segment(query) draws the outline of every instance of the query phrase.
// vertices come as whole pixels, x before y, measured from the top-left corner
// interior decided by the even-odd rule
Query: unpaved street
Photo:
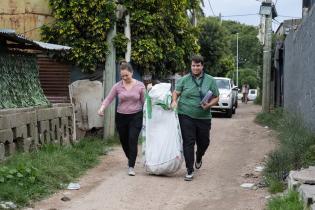
[[[48,209],[67,210],[163,210],[175,210],[179,209],[192,210],[257,210],[264,209],[267,194],[266,189],[247,190],[240,187],[243,182],[259,182],[259,173],[254,171],[255,167],[261,164],[265,155],[275,146],[271,131],[258,125],[253,122],[256,113],[262,108],[250,103],[246,105],[241,104],[232,119],[223,118],[219,116],[213,119],[210,146],[203,160],[203,166],[196,174],[193,181],[187,182],[182,179],[185,173],[184,165],[178,173],[170,177],[151,176],[144,173],[141,164],[141,157],[138,157],[136,168],[137,175],[133,177],[127,176],[127,162],[120,147],[115,148],[107,155],[102,157],[101,165],[91,170],[80,181],[81,189],[74,191],[64,191],[56,194],[50,198],[36,204],[34,209],[50,210]],[[66,202],[59,200],[65,195],[72,200]]]

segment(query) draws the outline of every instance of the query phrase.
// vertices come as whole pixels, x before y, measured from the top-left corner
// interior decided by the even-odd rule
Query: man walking
[[[216,105],[219,100],[219,92],[214,78],[203,71],[203,65],[204,61],[202,56],[193,56],[191,60],[191,72],[177,81],[173,95],[172,107],[174,108],[178,107],[179,120],[183,139],[183,148],[187,171],[184,179],[187,181],[192,181],[194,173],[194,162],[196,170],[202,166],[202,157],[205,153],[209,145],[210,141],[211,117],[210,107]],[[212,94],[212,97],[207,101],[201,104],[201,102],[208,93]],[[196,154],[196,163],[195,160],[195,151],[194,147],[196,143],[197,147]],[[178,97],[179,98],[178,105],[177,102]]]

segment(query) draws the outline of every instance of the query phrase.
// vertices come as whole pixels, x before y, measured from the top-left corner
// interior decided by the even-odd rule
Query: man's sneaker
[[[202,165],[202,160],[199,162],[196,161],[195,163],[195,167],[196,169],[200,169]]]
[[[193,180],[193,176],[194,176],[193,172],[189,173],[187,173],[184,178],[185,181],[192,181]]]
[[[135,176],[136,175],[133,167],[129,167],[128,170],[128,175],[131,176]]]

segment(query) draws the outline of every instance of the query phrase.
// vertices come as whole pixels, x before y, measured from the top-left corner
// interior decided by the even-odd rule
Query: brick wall
[[[34,150],[44,144],[52,143],[56,144],[65,145],[73,142],[73,110],[72,106],[68,104],[58,105],[48,108],[30,108],[14,109],[0,110],[0,160],[2,160],[18,151],[27,152]]]

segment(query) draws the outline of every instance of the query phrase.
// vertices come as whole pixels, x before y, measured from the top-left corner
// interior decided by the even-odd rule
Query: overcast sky
[[[251,25],[258,26],[260,21],[260,16],[254,14],[258,14],[261,2],[254,0],[204,0],[205,5],[204,10],[206,16],[218,16],[220,12],[223,20],[232,20],[240,22],[246,24]],[[276,3],[276,8],[278,15],[273,22],[273,29],[276,30],[279,24],[275,21],[281,22],[286,19],[292,19],[292,17],[298,18],[302,16],[302,0],[273,0],[274,3]],[[245,16],[223,17],[226,16],[230,16],[233,15],[249,15]],[[213,10],[213,12],[211,11],[209,2],[210,2]],[[291,17],[281,17],[283,16],[293,16]]]

